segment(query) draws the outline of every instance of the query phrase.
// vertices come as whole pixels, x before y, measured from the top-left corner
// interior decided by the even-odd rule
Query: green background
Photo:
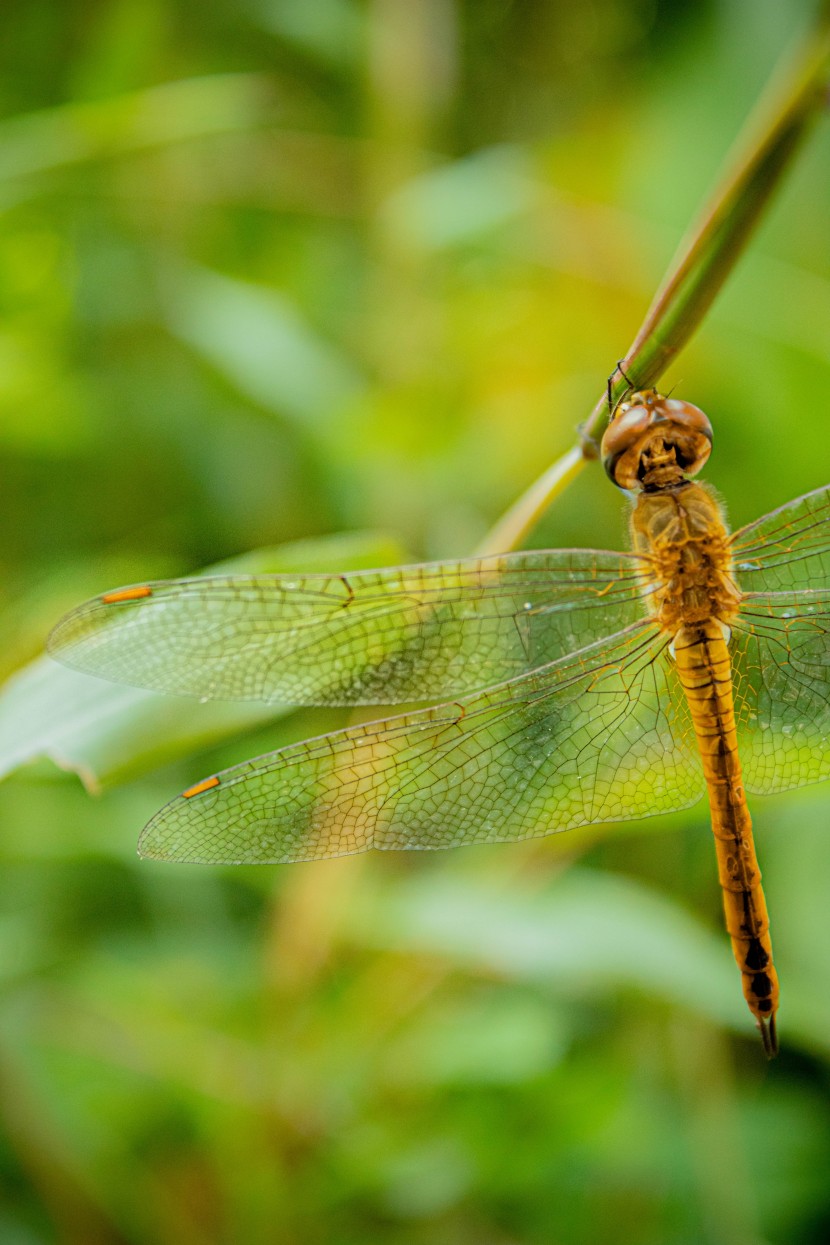
[[[342,714],[172,702],[75,676],[39,657],[50,624],[85,596],[128,582],[189,573],[244,553],[249,567],[336,570],[469,553],[514,497],[568,445],[638,326],[656,285],[780,53],[809,22],[807,0],[547,0],[116,0],[112,3],[6,0],[0,12],[0,673],[11,676],[0,702],[0,1072],[0,1240],[11,1245],[114,1242],[451,1245],[817,1244],[830,1236],[830,979],[828,791],[820,787],[754,804],[782,989],[780,1059],[765,1064],[723,932],[707,810],[518,845],[258,869],[203,869],[138,862],[133,848],[143,822],[172,795],[215,769],[344,722]],[[717,441],[708,472],[737,526],[830,479],[826,432],[830,373],[830,134],[816,129],[724,294],[665,382],[711,414]],[[537,546],[623,546],[624,503],[593,466],[558,501],[533,536]]]

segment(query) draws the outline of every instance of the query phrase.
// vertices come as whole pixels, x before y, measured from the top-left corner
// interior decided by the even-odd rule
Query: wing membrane
[[[745,783],[749,792],[766,794],[810,783],[830,776],[830,486],[825,486],[790,502],[733,534],[731,541],[737,579],[744,591],[739,618],[733,629],[731,645],[738,739]]]
[[[749,593],[773,593],[791,590],[802,591],[825,585],[830,581],[830,486],[825,486],[794,500],[732,534],[731,543],[737,578],[742,588]]]
[[[642,621],[610,639],[524,676],[453,703],[343,730],[283,749],[225,771],[168,804],[145,828],[139,851],[154,858],[211,863],[286,862],[377,849],[436,849],[464,844],[518,840],[596,822],[645,816],[688,806],[703,794],[703,781],[687,707],[662,635]]]
[[[745,595],[738,622],[733,626],[731,647],[737,730],[745,785],[750,792],[766,794],[804,785],[830,776],[830,588],[824,586],[802,592],[754,593]]]
[[[165,581],[112,592],[84,604],[61,620],[50,637],[49,652],[66,664],[112,680],[158,691],[211,699],[256,700],[302,704],[371,704],[448,697],[506,680],[620,630],[642,616],[640,560],[631,555],[592,551],[534,552],[339,575],[248,575]]]

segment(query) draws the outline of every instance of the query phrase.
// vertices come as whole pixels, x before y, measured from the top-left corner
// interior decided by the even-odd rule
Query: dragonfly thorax
[[[729,625],[734,618],[740,602],[740,593],[732,575],[732,560],[728,533],[717,501],[704,485],[686,482],[675,488],[653,493],[643,492],[638,498],[632,515],[631,526],[634,549],[647,560],[648,598],[649,608],[663,630],[674,637],[682,626],[695,626],[710,619]]]

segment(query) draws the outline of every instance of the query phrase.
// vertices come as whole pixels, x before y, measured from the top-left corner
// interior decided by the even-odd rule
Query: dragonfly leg
[[[613,414],[616,405],[613,400],[612,389],[613,381],[618,372],[628,386],[629,391],[634,391],[636,386],[624,369],[625,360],[620,358],[607,380],[607,398],[609,413]]]

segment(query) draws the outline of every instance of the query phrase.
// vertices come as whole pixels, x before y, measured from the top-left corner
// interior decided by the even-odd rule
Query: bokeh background
[[[108,587],[215,565],[333,570],[468,553],[516,495],[568,445],[637,328],[657,282],[780,54],[811,21],[805,0],[131,0],[5,0],[0,13],[0,672],[10,676],[0,703],[0,1183],[0,1239],[9,1245],[125,1243],[331,1245],[580,1245],[613,1239],[621,1245],[817,1245],[830,1237],[830,841],[826,787],[755,803],[755,819],[782,981],[781,1058],[765,1064],[723,933],[707,810],[516,845],[260,869],[198,869],[137,861],[138,830],[173,793],[218,768],[343,722],[342,714],[177,703],[70,675],[40,656],[49,627],[66,608]],[[718,437],[709,472],[736,526],[828,480],[830,387],[830,134],[816,129],[748,253],[696,339],[664,381],[711,413]],[[534,535],[534,544],[622,547],[623,500],[592,467],[559,500]]]

